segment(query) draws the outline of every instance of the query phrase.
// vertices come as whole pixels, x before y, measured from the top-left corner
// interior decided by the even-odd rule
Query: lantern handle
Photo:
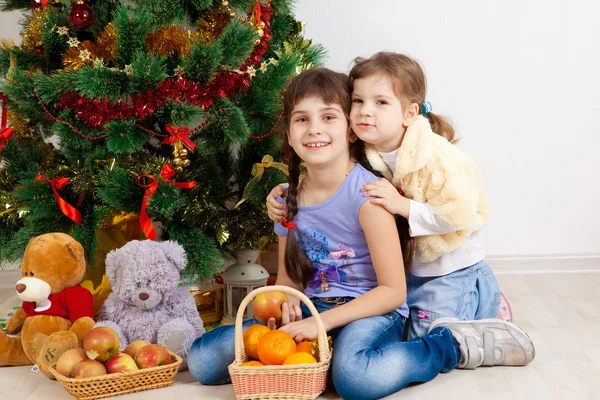
[[[280,291],[298,298],[307,306],[315,320],[317,327],[317,335],[319,346],[319,362],[321,363],[326,361],[330,358],[330,354],[326,331],[321,318],[317,310],[309,299],[301,292],[288,286],[278,285],[272,285],[258,288],[249,293],[243,300],[240,305],[236,316],[235,327],[235,363],[240,364],[248,360],[247,355],[244,350],[242,330],[243,318],[247,306],[258,294],[273,291]]]

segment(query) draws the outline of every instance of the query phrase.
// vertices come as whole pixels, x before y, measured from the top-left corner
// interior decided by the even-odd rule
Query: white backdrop
[[[597,153],[600,146],[600,125],[596,120],[600,114],[600,25],[596,21],[600,11],[600,2],[589,0],[427,0],[299,0],[296,6],[296,17],[307,23],[305,36],[325,45],[329,52],[327,66],[346,73],[354,56],[367,56],[381,49],[406,53],[422,61],[428,76],[429,88],[428,100],[432,102],[435,112],[451,117],[462,140],[460,146],[474,157],[482,171],[490,204],[491,220],[484,232],[488,255],[600,254],[600,185],[598,177],[600,163]],[[0,35],[19,40],[18,13],[0,13]]]

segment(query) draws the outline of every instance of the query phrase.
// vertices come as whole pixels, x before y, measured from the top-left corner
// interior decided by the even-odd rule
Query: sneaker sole
[[[436,327],[451,323],[454,324],[471,324],[474,322],[483,322],[503,324],[509,326],[525,337],[526,337],[531,345],[531,352],[526,352],[526,358],[525,365],[530,363],[535,357],[535,347],[533,342],[527,333],[518,326],[510,322],[495,318],[467,321],[459,320],[455,318],[449,317],[443,317],[435,320],[430,326],[428,330],[428,333]]]

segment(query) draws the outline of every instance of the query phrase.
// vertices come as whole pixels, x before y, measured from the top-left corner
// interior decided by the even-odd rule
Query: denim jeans
[[[357,320],[338,330],[330,332],[335,338],[333,342],[333,357],[331,369],[333,383],[339,395],[345,399],[359,399],[363,400],[380,398],[396,392],[412,382],[425,382],[434,378],[438,373],[450,371],[455,368],[460,359],[458,344],[453,338],[451,331],[444,327],[435,328],[429,335],[407,342],[401,342],[405,323],[404,318],[394,311],[384,315]],[[206,333],[193,343],[188,358],[188,365],[191,373],[201,384],[208,385],[222,384],[230,382],[227,367],[234,359],[234,326],[221,326]],[[335,305],[317,299],[311,299],[319,312],[324,312]],[[254,320],[244,322],[244,329],[253,324]],[[306,307],[302,307],[304,317],[308,316]]]
[[[410,308],[410,317],[408,323],[408,339],[424,335],[432,321],[441,317],[452,317],[464,320],[473,320],[489,318],[495,318],[499,311],[501,296],[499,285],[492,270],[484,261],[443,276],[435,277],[418,277],[407,273],[407,302]]]

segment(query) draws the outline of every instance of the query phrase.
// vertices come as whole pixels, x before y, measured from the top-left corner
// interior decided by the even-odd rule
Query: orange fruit
[[[308,353],[312,355],[313,353],[313,342],[311,341],[304,341],[296,344],[296,352],[303,352]]]
[[[305,364],[310,364],[318,362],[317,361],[312,355],[305,352],[296,352],[287,357],[284,361],[282,365]]]
[[[281,365],[288,356],[296,351],[296,344],[294,340],[287,332],[280,330],[271,330],[264,334],[259,341],[257,349],[258,351],[258,357],[263,364],[268,365]]]
[[[245,351],[249,358],[258,359],[257,346],[259,341],[263,335],[270,331],[269,327],[259,324],[254,324],[246,329],[243,334],[243,339],[244,347]]]
[[[241,366],[263,366],[265,365],[260,362],[255,360],[253,360],[241,364]]]

